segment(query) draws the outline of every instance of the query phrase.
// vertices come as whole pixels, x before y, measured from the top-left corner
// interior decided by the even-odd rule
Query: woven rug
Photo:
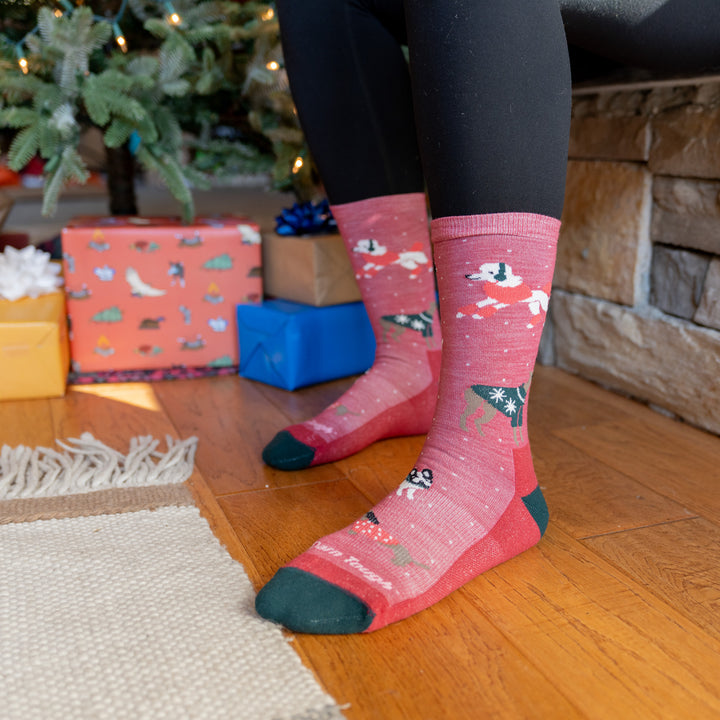
[[[137,439],[124,457],[87,436],[65,444],[63,452],[4,448],[0,454],[0,616],[0,716],[5,720],[130,720],[162,718],[224,720],[333,720],[343,717],[340,708],[319,686],[277,627],[260,619],[254,612],[254,590],[242,567],[221,547],[182,483],[192,471],[195,440],[169,444],[168,452],[160,453],[151,438]],[[82,475],[93,464],[98,468],[84,480],[98,487],[82,494],[68,479]],[[164,485],[139,485],[137,476],[142,475]],[[72,474],[56,469],[74,467]]]

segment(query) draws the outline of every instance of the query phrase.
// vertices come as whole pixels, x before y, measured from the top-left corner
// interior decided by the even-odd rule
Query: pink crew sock
[[[544,216],[518,213],[440,218],[432,223],[444,343],[439,398],[433,424],[416,466],[398,488],[353,525],[321,539],[277,574],[258,596],[258,612],[299,632],[354,632],[375,630],[426,608],[482,572],[537,544],[548,523],[547,507],[535,478],[526,428],[528,390],[547,308],[560,221]]]
[[[291,426],[277,434],[263,451],[263,458],[269,465],[283,469],[297,469],[337,460],[359,451],[378,439],[426,433],[430,426],[437,395],[441,341],[437,318],[435,288],[425,197],[422,192],[374,198],[331,207],[348,250],[375,336],[377,347],[374,365],[339,399],[319,415],[303,423]]]

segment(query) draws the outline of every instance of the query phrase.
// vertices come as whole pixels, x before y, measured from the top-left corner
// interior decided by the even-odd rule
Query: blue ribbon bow
[[[290,208],[284,208],[276,218],[276,234],[287,236],[294,235],[298,236],[312,234],[332,233],[337,231],[337,226],[330,209],[327,199],[315,204],[307,202],[301,204],[296,203]]]

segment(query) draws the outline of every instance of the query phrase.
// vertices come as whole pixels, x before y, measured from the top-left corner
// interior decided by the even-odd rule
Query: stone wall
[[[540,361],[567,369],[675,414],[693,424],[720,434],[720,82],[701,82],[695,85],[619,89],[577,94],[574,99],[567,192],[549,320],[541,348]]]

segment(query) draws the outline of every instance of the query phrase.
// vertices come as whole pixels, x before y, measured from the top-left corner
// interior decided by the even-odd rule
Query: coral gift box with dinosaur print
[[[262,301],[260,232],[256,223],[240,217],[199,218],[190,226],[168,218],[106,217],[75,218],[63,229],[62,242],[73,370],[79,373],[175,367],[229,366],[238,365],[237,329],[233,319],[237,303]]]

